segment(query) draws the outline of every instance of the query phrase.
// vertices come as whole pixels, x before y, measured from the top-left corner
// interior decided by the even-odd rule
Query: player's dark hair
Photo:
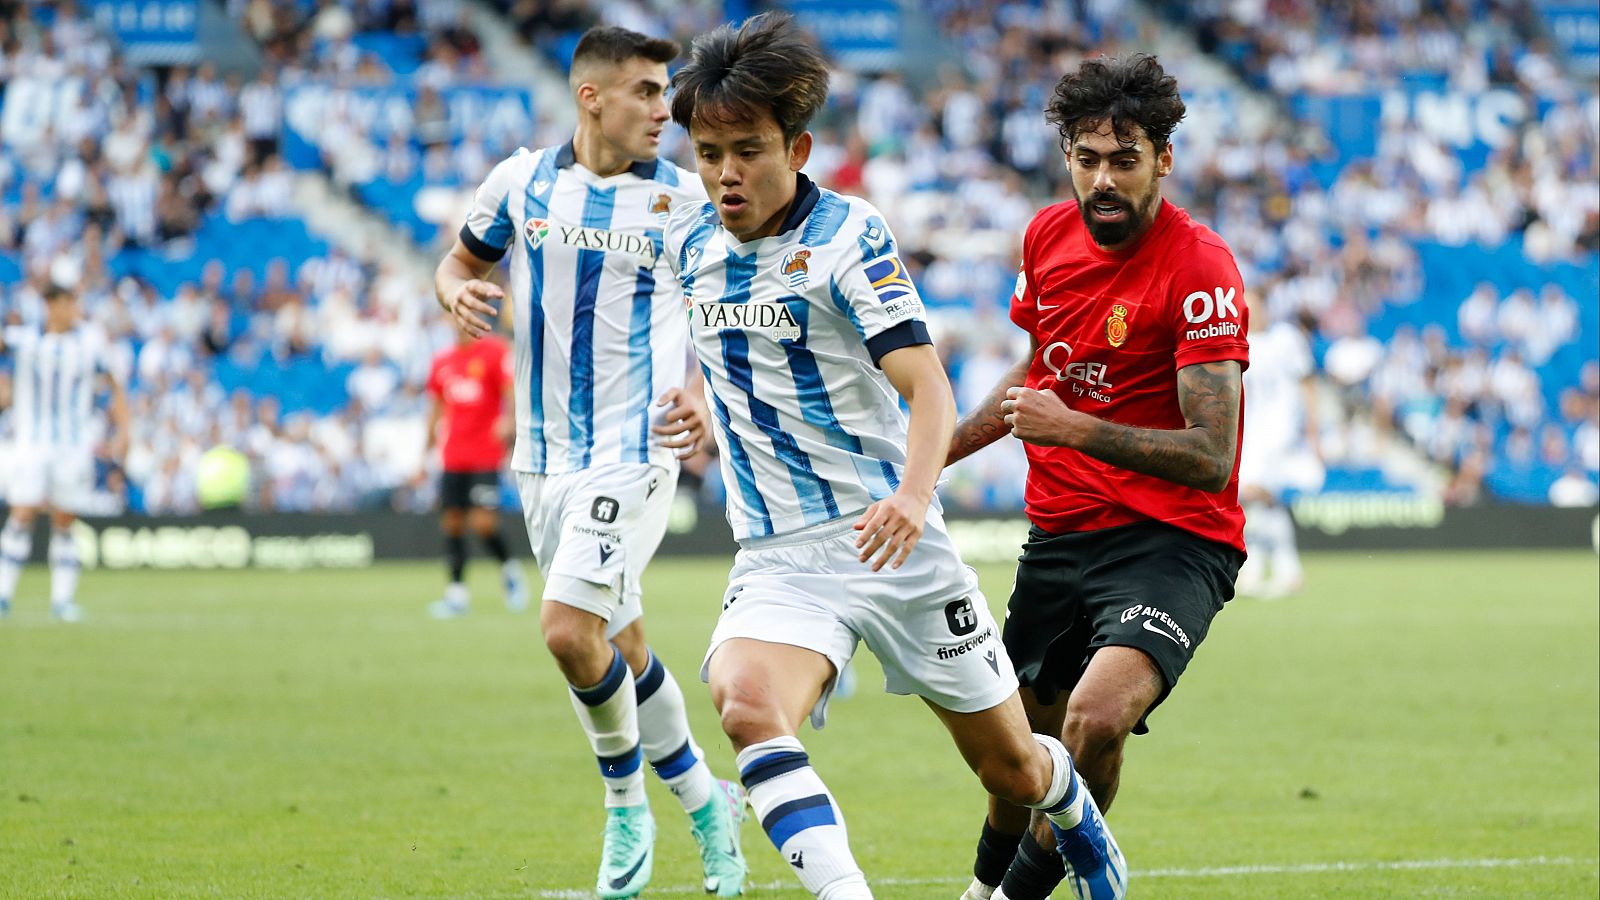
[[[673,76],[671,110],[674,121],[688,130],[693,122],[728,124],[755,121],[768,112],[777,123],[787,144],[803,133],[812,117],[823,107],[827,97],[829,72],[821,52],[794,24],[792,16],[778,13],[765,13],[746,20],[738,29],[728,24],[693,40],[689,62]]]
[[[1057,84],[1047,110],[1047,120],[1058,127],[1064,151],[1085,127],[1093,129],[1108,121],[1120,142],[1130,145],[1137,141],[1132,126],[1140,126],[1159,154],[1167,145],[1172,131],[1185,115],[1186,107],[1180,96],[1176,78],[1166,73],[1155,56],[1140,53],[1120,58],[1101,57],[1084,61],[1075,72],[1066,73]]]
[[[48,302],[60,299],[70,298],[74,295],[71,290],[61,284],[52,282],[45,287],[42,292],[43,299]]]
[[[635,58],[642,58],[654,63],[669,63],[679,55],[681,48],[676,42],[652,37],[616,26],[595,26],[584,33],[575,48],[572,63],[574,68],[584,63],[597,62],[611,64],[620,64]]]

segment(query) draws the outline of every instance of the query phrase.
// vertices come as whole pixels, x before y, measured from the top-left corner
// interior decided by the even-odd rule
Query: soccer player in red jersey
[[[1027,228],[1010,317],[1032,337],[1030,352],[956,428],[948,458],[951,463],[1009,434],[1025,442],[1029,463],[1024,502],[1032,527],[1021,556],[1004,632],[1034,731],[1061,735],[1102,811],[1115,799],[1127,735],[1146,732],[1145,718],[1169,693],[1232,591],[1244,553],[1237,476],[1248,314],[1235,258],[1222,238],[1161,197],[1161,180],[1174,168],[1169,136],[1186,111],[1175,82],[1153,56],[1087,60],[1057,84],[1048,115],[1060,132],[1075,199],[1042,209]],[[1081,897],[1078,880],[1054,851],[1048,824],[992,797],[968,899],[1025,900],[1047,897],[1064,876]]]
[[[431,454],[436,443],[441,445],[442,471],[440,483],[441,529],[444,533],[449,580],[444,596],[429,607],[435,618],[457,617],[468,612],[469,598],[463,579],[466,560],[465,532],[469,526],[500,563],[507,607],[517,612],[527,607],[528,599],[525,578],[519,563],[512,559],[499,529],[500,471],[506,452],[506,441],[512,430],[510,358],[506,342],[492,335],[478,340],[458,329],[456,346],[440,352],[433,361],[426,386],[431,399],[426,454]]]

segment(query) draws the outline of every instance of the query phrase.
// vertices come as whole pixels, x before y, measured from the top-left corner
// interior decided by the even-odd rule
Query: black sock
[[[484,545],[499,562],[503,564],[509,559],[508,549],[499,531],[497,530],[480,537]]]
[[[466,542],[463,536],[447,536],[445,540],[446,560],[451,582],[457,583],[462,581],[466,562]]]
[[[985,819],[977,849],[974,875],[977,880],[991,887],[999,886],[1017,852],[1022,835],[1004,833],[995,828]]]
[[[1031,831],[1021,842],[1015,859],[1003,879],[1002,886],[1006,897],[1012,900],[1046,900],[1066,876],[1064,861],[1054,848],[1041,847]]]

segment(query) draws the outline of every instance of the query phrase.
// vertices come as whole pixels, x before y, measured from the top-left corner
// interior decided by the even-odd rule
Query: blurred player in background
[[[889,692],[918,695],[934,710],[987,790],[1046,813],[1063,831],[1064,852],[1100,859],[1099,871],[1079,870],[1097,898],[1120,896],[1127,869],[1057,738],[1030,734],[1012,669],[972,570],[964,566],[945,528],[934,490],[954,421],[952,392],[923,320],[923,306],[882,215],[865,201],[820,189],[801,173],[813,146],[807,123],[826,101],[829,70],[789,16],[766,14],[697,38],[689,62],[674,75],[673,118],[688,129],[700,176],[712,201],[679,206],[667,224],[666,251],[690,305],[691,335],[711,390],[730,523],[741,544],[703,668],[761,826],[804,887],[822,900],[857,900],[873,896],[850,849],[842,812],[796,735],[808,717],[820,729],[834,683],[863,639],[883,664]]]
[[[1117,792],[1126,737],[1146,731],[1145,718],[1170,692],[1232,590],[1244,550],[1236,471],[1241,424],[1241,376],[1249,361],[1242,282],[1232,254],[1223,240],[1161,197],[1161,181],[1174,166],[1169,136],[1186,111],[1175,82],[1152,56],[1089,60],[1059,81],[1048,114],[1059,129],[1076,199],[1042,209],[1028,227],[1010,317],[1031,335],[1031,350],[957,428],[948,456],[951,463],[1009,433],[1025,442],[1029,463],[1025,500],[1032,527],[1019,564],[1004,632],[1035,730],[1063,736],[1100,809],[1108,809]],[[1081,870],[1063,870],[1044,820],[1015,805],[992,797],[966,899],[1042,900],[1066,877],[1079,897]]]
[[[1319,449],[1315,363],[1306,335],[1295,322],[1273,316],[1258,292],[1246,291],[1250,312],[1251,365],[1243,380],[1247,403],[1239,472],[1240,499],[1246,512],[1245,536],[1250,556],[1240,569],[1236,589],[1239,595],[1267,599],[1285,597],[1298,591],[1304,582],[1293,521],[1284,499],[1288,491],[1317,491],[1325,477]]]
[[[433,360],[427,384],[430,401],[426,458],[438,443],[441,449],[440,504],[449,580],[443,598],[431,604],[430,613],[439,619],[464,615],[469,607],[469,595],[463,579],[466,562],[466,531],[469,527],[500,564],[507,608],[517,612],[527,608],[527,588],[520,564],[511,557],[499,528],[500,476],[508,437],[514,432],[510,355],[506,343],[494,334],[478,339],[459,331],[456,345],[439,353]]]
[[[8,614],[21,569],[31,555],[34,519],[42,509],[49,509],[51,528],[48,556],[51,575],[51,613],[63,622],[78,622],[83,614],[75,599],[80,565],[71,527],[93,491],[96,441],[105,436],[105,455],[120,463],[126,452],[129,434],[128,408],[122,383],[104,366],[107,355],[100,331],[80,321],[77,295],[62,286],[47,287],[43,330],[14,325],[0,330],[0,351],[14,357],[12,413],[14,447],[7,499],[11,511],[0,535],[0,617]],[[110,432],[104,435],[95,419],[95,395],[108,389]]]
[[[512,251],[510,313],[515,320],[517,438],[513,461],[533,549],[545,581],[540,621],[546,644],[569,683],[572,703],[602,772],[607,816],[597,891],[604,898],[635,897],[651,877],[655,828],[646,797],[640,758],[647,759],[688,812],[701,852],[705,890],[723,897],[741,894],[746,868],[738,843],[744,800],[738,786],[713,779],[688,726],[681,687],[645,644],[639,579],[664,534],[679,470],[678,455],[690,456],[703,441],[707,418],[697,373],[687,386],[687,326],[681,297],[662,259],[662,227],[673,204],[705,199],[697,178],[656,156],[666,119],[667,63],[678,55],[678,45],[610,26],[587,31],[575,49],[570,81],[580,120],[570,144],[517,153],[496,166],[477,193],[466,223],[435,275],[438,299],[468,334],[482,336],[503,292],[483,279],[508,249]]]

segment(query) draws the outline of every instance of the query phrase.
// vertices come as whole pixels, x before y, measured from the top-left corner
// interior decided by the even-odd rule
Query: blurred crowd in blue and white
[[[1316,358],[1326,488],[1438,492],[1449,502],[1593,503],[1600,469],[1600,110],[1596,75],[1558,43],[1538,4],[1508,0],[1393,0],[1331,5],[1299,0],[1206,0],[1191,2],[938,0],[918,5],[925,33],[896,57],[841,51],[808,173],[828,187],[865,196],[886,212],[925,300],[962,409],[973,406],[1026,348],[1006,314],[1023,230],[1038,207],[1071,196],[1056,133],[1042,115],[1057,79],[1088,55],[1156,49],[1189,101],[1165,195],[1227,238],[1265,311],[1304,330]],[[187,512],[197,509],[196,460],[208,446],[235,445],[253,461],[252,508],[289,510],[424,509],[432,500],[422,455],[427,361],[452,339],[425,275],[456,230],[468,191],[511,149],[563,141],[563,69],[583,28],[604,21],[684,41],[726,19],[784,4],[669,0],[367,0],[228,0],[225,14],[261,62],[250,75],[223,60],[130,64],[85,7],[0,0],[0,317],[36,322],[48,280],[77,284],[87,314],[111,336],[133,396],[135,432],[126,465],[102,478],[104,511]],[[952,470],[945,501],[960,508],[1013,508],[1020,504],[1020,447],[1005,442]],[[355,239],[314,226],[322,189],[385,224],[383,241]],[[506,53],[550,82],[542,92],[504,77]],[[688,163],[681,133],[671,132],[664,151]]]

